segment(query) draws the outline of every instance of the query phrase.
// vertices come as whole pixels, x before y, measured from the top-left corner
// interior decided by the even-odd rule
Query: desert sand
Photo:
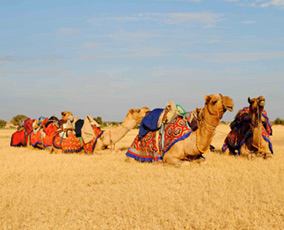
[[[10,147],[11,134],[16,130],[0,130],[0,229],[26,229],[30,230],[47,229],[147,229],[239,229],[284,229],[284,126],[273,126],[273,132],[272,141],[274,149],[274,157],[268,160],[256,159],[251,161],[237,157],[220,155],[220,150],[229,128],[227,125],[219,125],[212,143],[216,148],[217,152],[204,154],[207,160],[206,164],[193,163],[186,167],[178,168],[168,165],[144,163],[125,163],[125,153],[137,134],[139,130],[131,130],[115,147],[121,152],[115,153],[107,150],[104,154],[85,155],[71,154],[51,154],[44,150],[30,150],[26,148],[20,148]]]

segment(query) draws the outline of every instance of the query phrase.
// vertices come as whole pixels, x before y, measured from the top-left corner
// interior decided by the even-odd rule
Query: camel
[[[29,135],[32,131],[32,126],[33,120],[29,118],[25,119],[27,120],[21,120],[19,123],[19,127],[18,125],[17,131],[12,134],[10,145],[15,147],[19,147],[21,146],[25,147],[27,146],[28,138]]]
[[[27,147],[31,149],[37,148],[44,149],[43,139],[45,138],[45,133],[43,131],[43,126],[40,124],[38,119],[34,119],[34,120],[32,124],[32,131],[29,135],[27,143]],[[31,140],[32,139],[34,140]]]
[[[123,121],[119,126],[106,130],[102,130],[98,127],[92,126],[94,130],[97,134],[91,142],[85,143],[82,139],[81,143],[81,147],[80,149],[78,138],[75,141],[77,145],[75,153],[81,153],[86,152],[87,154],[91,154],[95,152],[98,153],[103,153],[105,149],[110,146],[112,150],[114,150],[115,144],[120,140],[132,129],[139,123],[140,123],[144,116],[150,111],[148,107],[143,107],[139,109],[130,109],[128,113]],[[51,152],[60,153],[63,151],[54,145]],[[67,127],[64,131],[69,130],[73,131],[72,124],[71,127]],[[64,144],[64,138],[62,142]],[[73,135],[72,132],[69,134]],[[66,136],[62,137],[65,138]]]
[[[41,123],[36,119],[34,119],[32,126],[33,130],[30,134],[28,139],[27,146],[32,149],[36,148],[45,149],[51,151],[52,151],[52,145],[53,139],[56,134],[56,132],[60,132],[59,127],[64,125],[68,120],[74,120],[73,114],[70,112],[65,111],[61,113],[62,117],[63,118],[59,121],[54,114],[52,117],[44,119]]]
[[[255,156],[260,157],[266,159],[272,157],[273,152],[271,143],[266,129],[263,125],[263,117],[262,115],[264,110],[265,100],[261,95],[260,97],[252,99],[248,98],[249,105],[250,103],[249,110],[251,115],[250,130],[246,132],[245,136],[240,148],[239,155],[246,157],[250,159],[254,158]]]
[[[116,143],[120,140],[132,129],[139,123],[140,123],[147,113],[151,110],[147,107],[142,107],[139,109],[130,109],[128,113],[122,123],[118,126],[111,129],[107,130],[104,131],[100,138],[98,138],[94,151],[95,152],[100,152],[105,149],[109,146],[110,146],[111,150],[115,150],[115,143]]]
[[[180,167],[185,164],[185,161],[189,161],[199,159],[201,158],[202,154],[208,152],[213,138],[214,132],[219,123],[222,118],[224,113],[228,110],[232,112],[233,111],[234,103],[230,97],[223,97],[221,94],[217,95],[214,94],[210,95],[206,95],[204,108],[196,110],[198,122],[198,128],[194,130],[189,129],[186,121],[181,117],[177,116],[171,124],[167,124],[165,128],[165,136],[169,136],[168,141],[175,136],[180,135],[178,139],[174,139],[174,141],[167,144],[166,139],[165,142],[166,148],[158,149],[158,154],[160,157],[155,156],[154,161],[159,158],[164,163]],[[141,142],[137,142],[138,138],[136,138],[126,154],[128,162],[132,158],[138,160],[137,156],[140,152],[139,147],[145,145]],[[143,138],[148,144],[151,139],[152,131]],[[148,152],[140,158],[146,161],[150,158]],[[155,145],[150,142],[148,150],[154,149]]]

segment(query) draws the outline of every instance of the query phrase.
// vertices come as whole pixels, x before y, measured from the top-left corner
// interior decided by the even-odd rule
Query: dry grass
[[[29,150],[25,148],[13,148],[9,146],[11,134],[15,130],[0,130],[0,229],[148,229],[284,229],[284,126],[273,126],[274,135],[272,139],[275,153],[273,158],[267,161],[258,159],[253,161],[249,161],[237,157],[225,156],[215,153],[206,153],[207,164],[198,165],[194,163],[184,168],[178,168],[156,164],[125,163],[125,149],[131,144],[138,130],[133,130],[117,144],[116,148],[123,149],[120,153],[115,154],[108,151],[103,155],[84,155],[50,154],[44,150]],[[220,125],[214,138],[213,143],[217,150],[221,148],[225,135],[229,129],[227,125]]]

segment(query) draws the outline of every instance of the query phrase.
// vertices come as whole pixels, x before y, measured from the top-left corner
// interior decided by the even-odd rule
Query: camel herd
[[[97,122],[93,120],[90,116],[86,116],[84,120],[75,118],[72,113],[66,111],[61,113],[62,116],[60,120],[54,116],[49,118],[37,119],[27,119],[11,137],[11,146],[26,146],[29,148],[38,148],[45,149],[53,153],[83,153],[90,154],[102,152],[106,149],[114,149],[114,145],[126,135],[130,130],[134,128],[140,123],[140,130],[126,154],[127,161],[136,160],[142,162],[161,162],[177,166],[180,166],[190,161],[201,161],[204,159],[203,154],[209,151],[214,136],[215,130],[226,111],[233,112],[234,102],[230,97],[214,94],[205,96],[205,103],[203,108],[196,108],[193,112],[186,113],[181,106],[177,105],[170,101],[165,109],[157,109],[150,111],[149,107],[143,107],[139,109],[130,109],[122,123],[116,127],[111,128],[106,130],[102,130]],[[222,150],[224,154],[239,155],[249,158],[258,157],[266,158],[271,157],[273,153],[272,146],[269,136],[272,135],[272,130],[266,113],[264,109],[265,101],[264,97],[261,96],[257,98],[248,99],[249,106],[239,110],[231,124],[231,131],[226,138],[223,145]]]

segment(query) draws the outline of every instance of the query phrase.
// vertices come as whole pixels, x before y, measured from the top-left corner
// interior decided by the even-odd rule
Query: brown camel
[[[126,153],[127,158],[126,162],[137,160],[135,161],[148,162],[159,162],[163,161],[165,163],[177,166],[182,166],[187,161],[201,159],[202,154],[209,151],[210,145],[212,141],[214,132],[226,110],[233,111],[234,102],[230,97],[224,97],[220,94],[218,95],[213,95],[205,96],[205,106],[201,109],[196,108],[196,112],[184,116],[178,115],[171,121],[165,123],[164,129],[149,132],[140,139],[138,134]],[[158,134],[160,138],[156,138]]]
[[[150,109],[147,107],[143,107],[139,109],[130,109],[128,113],[123,121],[121,125],[105,131],[97,141],[94,151],[95,152],[100,152],[100,151],[105,149],[109,146],[113,151],[115,147],[114,145],[120,140],[132,129],[139,123],[140,123],[145,116],[149,113]]]
[[[219,123],[223,116],[226,110],[233,111],[234,104],[233,100],[229,97],[224,97],[220,94],[218,95],[210,95],[205,96],[205,105],[201,112],[202,113],[199,120],[198,129],[194,131],[186,138],[174,144],[169,151],[166,152],[163,157],[163,162],[169,164],[177,166],[181,166],[185,160],[197,159],[201,154],[208,152],[213,138],[214,132]]]
[[[249,110],[251,115],[250,130],[246,133],[247,137],[244,142],[241,146],[239,154],[242,156],[246,157],[250,159],[254,158],[255,156],[264,158],[264,159],[272,157],[272,146],[265,128],[263,125],[263,116],[262,116],[264,109],[265,101],[264,97],[260,96],[260,97],[252,99],[248,98],[249,105],[250,103]]]

